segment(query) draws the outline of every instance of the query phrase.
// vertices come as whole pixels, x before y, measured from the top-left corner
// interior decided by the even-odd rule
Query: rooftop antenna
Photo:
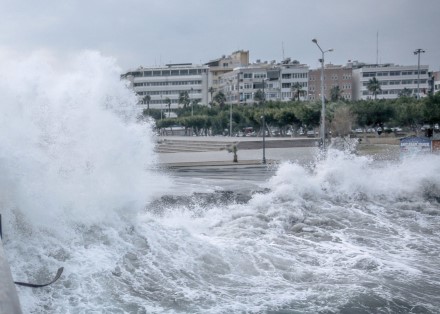
[[[282,42],[282,60],[286,59],[285,58],[284,51],[284,42]]]
[[[379,64],[379,56],[378,58],[379,54],[378,41],[378,35],[379,37],[378,32],[377,30],[376,43],[376,64]]]

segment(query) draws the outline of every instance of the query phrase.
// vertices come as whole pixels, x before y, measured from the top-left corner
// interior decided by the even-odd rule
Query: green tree
[[[179,94],[178,103],[183,105],[183,108],[187,108],[191,101],[189,96],[188,91],[180,91]]]
[[[260,103],[264,101],[265,97],[265,96],[262,90],[259,89],[254,95],[254,100],[260,102]]]
[[[220,108],[223,108],[225,104],[226,100],[226,98],[225,94],[221,91],[220,91],[215,95],[214,100],[215,102],[219,104]]]
[[[146,94],[143,98],[143,101],[144,105],[146,102],[147,106],[147,115],[150,116],[150,106],[151,96],[147,94],[147,96]]]
[[[401,97],[394,102],[395,114],[394,120],[397,125],[404,126],[408,126],[417,134],[418,131],[421,125],[423,125],[424,121],[423,107],[422,102],[416,100],[416,99],[408,97]]]
[[[169,97],[166,97],[165,100],[166,105],[167,103],[168,109],[168,117],[170,117],[170,111],[171,113],[170,107],[171,109],[171,101]]]
[[[410,89],[406,88],[402,89],[399,93],[399,97],[410,97],[412,93],[412,91]]]
[[[303,87],[300,82],[296,82],[291,86],[292,96],[292,100],[295,100],[295,97],[299,102],[300,100],[300,96],[302,96],[305,94],[305,90],[303,90]]]
[[[376,77],[374,77],[370,79],[367,84],[367,88],[374,96],[375,101],[377,98],[377,96],[381,90],[381,85],[379,81],[378,81]]]
[[[213,104],[213,100],[214,102],[213,95],[214,91],[215,93],[215,89],[211,86],[208,90],[209,94],[210,92],[211,98],[211,107]]]
[[[395,114],[394,106],[389,102],[385,100],[379,101],[362,101],[356,102],[352,104],[352,111],[356,116],[358,125],[365,127],[382,126],[389,121],[394,118]]]
[[[331,88],[330,93],[331,100],[332,102],[336,102],[340,100],[341,98],[342,91],[341,91],[339,86],[335,86]]]
[[[422,103],[423,105],[423,110],[424,122],[430,124],[440,123],[440,92],[438,92],[434,95],[429,95],[428,97],[424,98]]]
[[[318,103],[308,103],[305,105],[296,107],[294,110],[295,116],[301,121],[301,125],[307,128],[313,128],[319,126],[320,122],[321,110],[321,105]]]

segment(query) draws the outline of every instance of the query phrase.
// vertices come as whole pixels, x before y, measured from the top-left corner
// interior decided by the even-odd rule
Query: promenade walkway
[[[157,150],[159,153],[159,162],[163,165],[169,167],[231,166],[256,165],[261,165],[263,158],[263,145],[262,138],[250,137],[245,137],[241,138],[235,137],[170,137],[157,137],[158,146]],[[275,138],[269,137],[265,139],[265,155],[267,163],[275,163],[287,160],[295,160],[299,162],[304,162],[315,156],[318,151],[315,138]],[[237,145],[238,163],[233,163],[233,153],[229,153],[227,149],[232,145]]]

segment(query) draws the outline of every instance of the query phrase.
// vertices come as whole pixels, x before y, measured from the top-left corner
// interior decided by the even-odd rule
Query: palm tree
[[[170,98],[166,97],[165,100],[165,102],[168,106],[168,118],[170,118],[170,112],[171,102]]]
[[[147,113],[149,117],[150,115],[150,109],[149,105],[151,100],[151,96],[147,94],[147,96],[146,94],[143,98],[143,103],[145,104],[146,102],[147,106]]]
[[[210,92],[211,98],[211,106],[212,108],[213,98],[213,94],[215,91],[215,89],[211,86],[208,90],[209,94]]]
[[[224,93],[221,91],[217,93],[214,97],[214,101],[218,103],[221,108],[223,108],[224,105],[226,101],[226,97]]]
[[[377,95],[381,90],[381,85],[379,81],[378,81],[376,77],[374,77],[370,79],[367,84],[367,88],[374,96],[375,101],[377,99]]]
[[[341,97],[341,93],[342,93],[339,86],[333,86],[330,91],[330,93],[331,101],[335,102],[339,100]]]
[[[265,96],[262,90],[259,89],[254,95],[254,100],[259,102],[263,102],[265,98]]]
[[[411,90],[405,87],[404,89],[400,90],[399,95],[399,97],[410,97],[412,92]]]
[[[300,96],[304,94],[305,92],[301,83],[299,82],[295,82],[291,87],[291,88],[293,99],[297,98],[298,101],[300,101]]]
[[[188,91],[183,91],[179,93],[179,97],[178,102],[179,104],[183,104],[183,107],[186,108],[190,103],[191,102]]]

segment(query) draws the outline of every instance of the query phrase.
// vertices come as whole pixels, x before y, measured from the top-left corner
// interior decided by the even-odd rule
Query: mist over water
[[[24,313],[437,313],[440,303],[440,205],[440,157],[432,156],[392,163],[376,163],[371,159],[335,150],[307,166],[291,163],[283,163],[269,180],[252,182],[252,191],[240,190],[244,195],[237,193],[239,184],[224,184],[219,176],[216,180],[193,178],[187,174],[183,180],[158,170],[150,126],[136,121],[136,99],[119,79],[119,72],[113,61],[94,52],[86,52],[69,60],[62,60],[40,53],[23,60],[8,60],[0,81],[0,209],[4,222],[4,246],[15,280],[35,282],[48,281],[59,266],[65,266],[65,271],[60,281],[50,287],[38,290],[17,288]]]

